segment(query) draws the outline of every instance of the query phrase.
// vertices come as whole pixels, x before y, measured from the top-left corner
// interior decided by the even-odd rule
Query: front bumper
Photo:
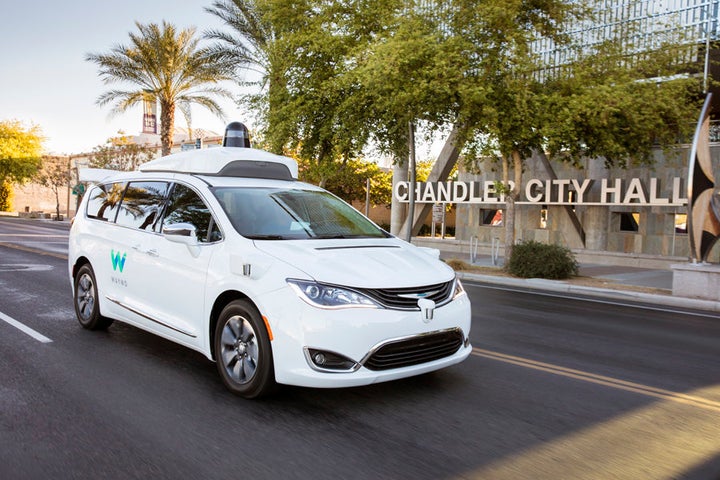
[[[327,388],[367,385],[421,374],[456,364],[468,357],[472,349],[469,340],[471,316],[470,303],[466,295],[462,294],[450,303],[435,309],[432,320],[424,320],[420,311],[402,311],[386,309],[365,308],[323,309],[310,306],[299,298],[291,289],[287,288],[259,300],[261,312],[266,316],[274,337],[272,344],[276,381],[283,384]],[[425,338],[440,338],[444,332],[455,332],[459,340],[457,350],[443,352],[441,358],[431,355],[424,357],[419,363],[406,365],[401,361],[396,369],[393,365],[367,364],[378,350],[388,345],[405,345],[397,342],[406,342],[411,345],[423,342]],[[355,364],[351,368],[331,370],[320,368],[312,360],[310,351],[332,352],[350,360]]]

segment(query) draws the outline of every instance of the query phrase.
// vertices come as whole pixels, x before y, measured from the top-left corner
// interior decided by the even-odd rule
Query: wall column
[[[607,206],[585,206],[582,221],[583,226],[586,236],[585,243],[587,249],[606,251],[608,246],[609,210]],[[587,176],[595,181],[589,191],[588,200],[595,201],[600,201],[601,181],[604,178],[609,178],[609,171],[605,166],[605,162],[604,158],[597,159],[588,159]]]

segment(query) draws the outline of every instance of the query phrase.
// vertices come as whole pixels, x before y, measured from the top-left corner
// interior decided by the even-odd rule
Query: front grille
[[[418,336],[385,344],[373,353],[363,363],[365,367],[371,370],[385,370],[421,364],[450,356],[457,352],[463,344],[463,333],[458,329],[451,330]]]
[[[368,296],[387,308],[403,310],[419,310],[418,301],[421,298],[426,298],[434,301],[438,306],[444,304],[451,298],[453,291],[454,279],[448,282],[426,286],[403,288],[371,289],[359,289],[360,292]]]

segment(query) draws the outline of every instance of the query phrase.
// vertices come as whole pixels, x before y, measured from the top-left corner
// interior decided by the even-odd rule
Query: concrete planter
[[[686,264],[676,264],[672,265],[673,273],[673,296],[677,296],[716,301],[720,301],[720,265],[716,264],[696,264],[688,263]]]

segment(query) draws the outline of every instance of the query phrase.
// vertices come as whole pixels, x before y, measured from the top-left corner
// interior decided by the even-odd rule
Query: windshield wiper
[[[380,237],[367,234],[322,234],[320,235],[316,235],[312,238],[319,239],[345,239],[374,238],[380,238]]]
[[[287,237],[280,235],[275,234],[271,235],[248,235],[247,238],[254,240],[282,240],[287,239]]]

